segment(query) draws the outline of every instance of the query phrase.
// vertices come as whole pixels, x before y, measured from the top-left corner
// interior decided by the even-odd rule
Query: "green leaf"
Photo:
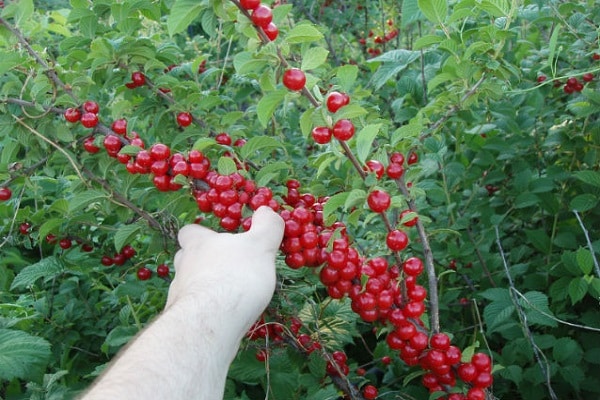
[[[406,28],[410,24],[418,21],[422,19],[423,15],[419,9],[418,0],[404,0],[402,3],[401,16],[402,20],[401,21],[401,27]]]
[[[372,151],[372,144],[377,135],[378,134],[382,124],[372,124],[366,126],[359,131],[357,135],[357,154],[358,158],[361,163],[365,163],[367,158]]]
[[[60,228],[66,221],[62,218],[52,218],[47,220],[40,226],[39,230],[39,234],[40,238],[44,239],[49,233],[56,233],[60,232]]]
[[[574,173],[575,177],[585,183],[600,188],[600,172],[590,171],[578,171]]]
[[[304,23],[306,24],[299,24],[290,30],[285,37],[285,39],[289,44],[311,42],[319,40],[323,37],[322,33],[313,25]]]
[[[49,280],[63,272],[63,264],[54,256],[49,256],[51,257],[44,258],[37,262],[24,268],[14,279],[11,285],[11,290],[23,287],[30,287],[39,279],[43,277],[45,281]]]
[[[229,175],[237,171],[237,166],[234,160],[230,157],[229,157],[224,156],[219,158],[217,166],[217,169],[220,175]]]
[[[484,10],[492,16],[497,18],[500,17],[506,17],[510,11],[510,6],[507,0],[492,0],[494,1],[487,0],[483,0],[479,5],[480,9]]]
[[[536,324],[544,326],[557,327],[557,321],[551,317],[554,315],[548,306],[548,299],[545,293],[534,291],[530,291],[523,295],[526,301],[520,298],[520,303],[526,314],[528,323],[532,324]]]
[[[370,60],[367,62],[381,62],[383,63],[373,75],[370,83],[377,89],[381,88],[382,86],[399,73],[404,70],[413,62],[418,59],[420,55],[420,51],[412,51],[402,49],[398,50],[392,50]]]
[[[131,243],[131,242],[141,230],[141,226],[136,224],[131,224],[129,225],[122,225],[117,231],[114,236],[114,240],[115,250],[119,251],[127,244]]]
[[[302,58],[301,70],[307,70],[314,69],[324,64],[327,58],[329,51],[321,47],[313,47],[305,51]]]
[[[551,243],[551,239],[544,230],[540,229],[536,230],[526,230],[524,231],[526,235],[528,240],[534,247],[540,251],[545,254],[550,250]]]
[[[83,209],[89,205],[95,202],[100,202],[105,200],[107,196],[104,192],[96,190],[88,190],[83,192],[77,193],[73,198],[69,200],[69,212],[74,213]]]
[[[579,277],[577,278],[573,278],[570,282],[568,288],[568,293],[572,304],[574,305],[583,299],[587,293],[589,284],[584,277]]]
[[[19,28],[23,27],[23,22],[30,21],[34,11],[34,5],[33,0],[20,0],[13,2],[7,2],[3,11],[2,16],[5,18],[13,17],[15,21],[15,23]]]
[[[358,76],[358,66],[349,64],[339,67],[336,71],[336,75],[337,81],[341,89],[342,90],[347,92],[352,88]]]
[[[348,199],[349,193],[347,192],[343,192],[334,195],[329,198],[323,207],[323,220],[327,219],[332,213],[345,204],[347,197]]]
[[[593,268],[593,258],[591,252],[586,248],[580,248],[576,253],[576,257],[577,263],[582,272],[587,275],[591,273]]]
[[[289,171],[290,165],[283,161],[278,161],[276,162],[270,162],[263,167],[257,172],[255,176],[256,184],[259,186],[265,186],[271,181],[275,179],[276,181],[279,180],[281,173],[285,171]]]
[[[258,118],[262,126],[266,127],[273,114],[275,110],[283,101],[288,92],[287,90],[281,89],[276,91],[269,93],[262,97],[259,102],[256,109]]]
[[[434,35],[426,35],[422,37],[421,37],[415,41],[415,43],[413,47],[413,50],[420,50],[420,49],[428,47],[434,44],[438,44],[444,40],[444,38],[440,36]]]
[[[571,365],[578,364],[582,360],[583,356],[583,352],[579,344],[574,340],[567,337],[563,337],[556,340],[553,349],[553,356],[555,360],[559,363],[563,365]]]
[[[488,332],[491,333],[496,331],[501,330],[506,327],[507,320],[509,320],[515,311],[515,307],[512,303],[504,302],[493,302],[485,307],[483,315],[487,326]]]
[[[10,381],[15,378],[20,378],[26,381],[33,380],[37,380],[42,375],[51,355],[50,347],[50,343],[42,338],[34,336],[22,331],[5,329],[0,329],[0,379]]]
[[[575,211],[582,212],[588,211],[596,207],[598,203],[598,197],[590,193],[586,193],[577,196],[571,200],[569,205],[570,209]]]
[[[170,10],[167,20],[167,27],[169,35],[172,36],[183,31],[198,17],[200,13],[206,6],[206,1],[190,0],[175,0],[175,1]]]
[[[282,143],[272,137],[268,136],[258,136],[249,139],[246,143],[240,150],[240,155],[243,159],[247,159],[252,155],[260,151],[266,150],[283,149],[284,147]]]
[[[343,107],[336,112],[336,121],[342,119],[351,119],[359,117],[368,114],[367,110],[357,104],[350,104]]]
[[[421,11],[425,16],[428,19],[432,22],[442,25],[447,17],[448,9],[447,0],[418,0],[418,6]]]
[[[345,202],[344,203],[344,210],[348,210],[356,206],[364,204],[367,196],[367,193],[362,189],[353,189],[349,194]]]

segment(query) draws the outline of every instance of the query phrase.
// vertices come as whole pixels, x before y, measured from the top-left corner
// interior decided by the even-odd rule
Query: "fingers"
[[[247,234],[251,236],[255,240],[262,243],[269,250],[275,252],[278,250],[282,240],[285,226],[284,222],[280,215],[279,215],[269,207],[265,206],[261,206],[253,213],[251,227]]]
[[[185,226],[179,231],[178,236],[178,241],[180,245],[183,249],[197,244],[207,240],[210,237],[217,234],[217,233],[207,228],[197,224],[191,224]]]

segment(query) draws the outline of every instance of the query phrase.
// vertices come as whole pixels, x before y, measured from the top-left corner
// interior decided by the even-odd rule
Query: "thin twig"
[[[600,279],[600,266],[596,256],[595,251],[593,247],[589,233],[584,224],[577,210],[573,210],[573,211],[584,234],[588,248],[592,257],[596,274]]]

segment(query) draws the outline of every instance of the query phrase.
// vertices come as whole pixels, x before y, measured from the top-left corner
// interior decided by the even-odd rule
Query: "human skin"
[[[170,287],[164,311],[125,348],[83,396],[81,400],[113,399],[186,399],[209,400],[222,399],[228,370],[238,350],[243,337],[267,306],[274,292],[276,280],[275,269],[275,258],[283,236],[284,224],[282,218],[268,207],[262,207],[254,212],[250,231],[241,234],[217,233],[199,225],[187,225],[180,230],[178,237],[181,248],[174,257],[175,277]]]

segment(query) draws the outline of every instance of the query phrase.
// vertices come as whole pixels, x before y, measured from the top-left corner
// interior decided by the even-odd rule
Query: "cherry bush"
[[[599,396],[600,384],[594,371],[600,358],[600,276],[598,235],[600,188],[598,146],[600,142],[598,75],[600,70],[599,9],[590,2],[405,0],[401,2],[209,0],[0,1],[1,102],[0,127],[0,398],[74,398],[103,370],[106,362],[164,307],[179,227],[194,222],[232,233],[248,229],[252,211],[267,204],[286,220],[278,263],[279,284],[270,306],[251,330],[230,370],[225,399],[393,399],[589,398]]]

